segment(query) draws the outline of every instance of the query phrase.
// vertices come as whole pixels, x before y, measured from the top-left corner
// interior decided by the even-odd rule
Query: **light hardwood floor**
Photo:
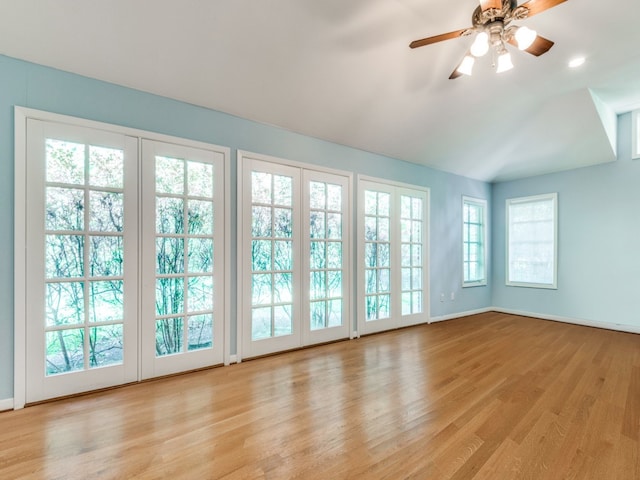
[[[0,479],[69,479],[116,478],[167,479],[408,479],[640,479],[640,336],[495,313],[489,313],[442,323],[410,328],[127,387],[0,414]]]

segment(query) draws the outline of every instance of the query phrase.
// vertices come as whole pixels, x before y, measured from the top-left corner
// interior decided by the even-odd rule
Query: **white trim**
[[[506,238],[505,259],[505,285],[511,287],[522,287],[546,289],[557,289],[558,265],[558,192],[552,193],[523,197],[509,198],[505,200],[505,234]],[[553,203],[554,240],[553,280],[551,284],[534,283],[526,282],[512,282],[509,278],[509,257],[510,251],[509,246],[510,242],[509,235],[510,214],[509,209],[510,206],[524,203],[529,203],[539,201],[547,201],[552,199]]]
[[[570,317],[523,311],[498,307],[492,307],[487,310],[496,312],[521,316],[564,323],[603,329],[623,332],[628,333],[640,334],[640,327],[626,324],[621,324],[589,320]]]
[[[264,162],[272,163],[278,165],[284,165],[302,169],[343,176],[348,176],[349,178],[353,178],[353,173],[348,171],[326,167],[320,165],[298,161],[291,160],[279,157],[237,149],[237,158],[240,159],[242,158],[247,159],[258,160]]]
[[[640,159],[640,109],[632,111],[632,146],[631,159]]]
[[[462,287],[465,288],[481,286],[486,286],[488,281],[488,263],[489,236],[488,219],[488,200],[464,195],[462,197],[462,233],[463,231],[462,238],[462,266],[463,270],[462,277]],[[464,207],[465,203],[470,204],[474,204],[482,208],[482,233],[483,275],[483,279],[475,281],[465,281],[464,278],[465,273],[464,264],[464,244],[465,240],[464,231],[465,220],[464,215]]]
[[[0,412],[6,411],[9,410],[17,409],[19,407],[15,407],[14,399],[13,398],[10,398],[6,399],[0,399]]]
[[[496,310],[491,307],[484,308],[456,313],[434,317],[431,318],[429,323],[434,323],[452,320],[469,316],[491,312]]]

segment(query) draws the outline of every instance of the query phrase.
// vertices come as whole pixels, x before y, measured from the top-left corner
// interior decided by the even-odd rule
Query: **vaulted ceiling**
[[[412,50],[407,45],[413,40],[470,26],[477,0],[125,0],[88,1],[68,0],[0,0],[0,53],[14,57],[207,107],[330,141],[486,181],[499,181],[615,161],[615,114],[640,107],[640,1],[571,0],[522,22],[557,43],[547,54],[537,57],[511,49],[515,69],[496,75],[487,56],[477,61],[474,76],[447,80],[473,39],[465,37]],[[587,62],[577,70],[568,68],[567,61],[581,54]]]

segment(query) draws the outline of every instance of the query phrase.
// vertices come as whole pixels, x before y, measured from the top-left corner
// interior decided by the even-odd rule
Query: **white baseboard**
[[[14,408],[14,400],[13,398],[10,398],[6,399],[0,399],[0,412],[8,410],[13,410]]]
[[[585,326],[624,332],[631,333],[640,334],[640,327],[631,325],[619,324],[605,322],[601,322],[575,318],[544,314],[532,312],[522,311],[497,307],[494,307],[488,310],[496,312],[547,320]]]
[[[229,364],[239,363],[238,362],[238,358],[236,354],[232,354],[234,355],[230,355],[229,360]]]
[[[455,319],[473,315],[495,311],[495,309],[491,307],[479,309],[474,310],[455,313],[441,316],[431,317],[428,323],[433,323]]]

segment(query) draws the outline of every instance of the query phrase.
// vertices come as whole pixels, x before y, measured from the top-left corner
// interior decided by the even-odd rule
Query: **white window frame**
[[[632,159],[640,159],[640,109],[632,111]]]
[[[463,268],[462,279],[462,288],[467,287],[486,286],[488,273],[487,263],[488,255],[488,216],[487,207],[488,203],[486,199],[481,199],[468,196],[462,196],[462,210],[463,214],[462,223],[462,246],[463,250],[462,257],[462,264]],[[465,204],[482,207],[482,213],[481,217],[482,225],[482,233],[481,231],[482,239],[482,259],[483,275],[481,280],[471,281],[465,280],[466,269],[464,263],[465,233],[465,227],[464,208]]]
[[[558,251],[558,193],[540,194],[539,195],[506,199],[505,214],[506,220],[505,224],[506,240],[505,251],[506,255],[505,262],[505,277],[507,286],[536,288],[545,289],[557,289]],[[510,237],[510,205],[536,202],[540,201],[553,201],[553,222],[554,234],[553,243],[553,279],[552,283],[516,282],[510,280],[509,272],[510,268],[510,251],[509,247]]]
[[[162,142],[218,151],[224,155],[224,223],[224,258],[229,259],[231,254],[230,189],[231,172],[229,167],[230,157],[230,148],[142,130],[23,107],[15,105],[14,110],[14,183],[14,288],[14,386],[13,409],[19,409],[24,407],[26,400],[26,343],[27,295],[26,254],[26,197],[28,192],[26,163],[27,147],[27,120],[32,119],[106,131],[138,138],[156,140]],[[230,365],[230,351],[231,336],[230,329],[230,288],[224,288],[224,347],[224,365]],[[230,286],[231,276],[231,268],[229,260],[224,263],[224,284]],[[138,348],[138,380],[140,380],[139,368],[141,352]]]
[[[236,351],[235,360],[238,364],[244,359],[274,353],[269,348],[261,353],[259,345],[251,341],[251,333],[245,326],[245,317],[248,313],[249,305],[241,292],[251,291],[251,283],[248,276],[246,262],[250,260],[243,253],[250,238],[250,232],[245,228],[246,208],[250,203],[250,192],[247,181],[247,176],[250,172],[249,164],[253,161],[271,164],[276,168],[293,168],[299,170],[298,200],[296,221],[299,225],[293,228],[299,229],[299,245],[294,250],[294,262],[300,262],[300,266],[295,268],[300,274],[298,290],[303,290],[294,301],[294,311],[297,306],[298,312],[293,314],[299,316],[300,326],[292,335],[294,343],[285,348],[294,349],[345,338],[353,339],[355,335],[353,323],[353,277],[351,271],[354,236],[351,226],[354,207],[353,194],[353,174],[350,172],[238,149],[237,154],[237,281],[237,310]],[[302,261],[301,255],[308,255],[307,234],[300,229],[307,227],[305,203],[300,200],[305,189],[304,180],[317,176],[330,175],[344,177],[349,188],[345,198],[346,208],[344,215],[345,222],[343,232],[345,236],[343,254],[345,268],[343,276],[345,309],[345,326],[327,329],[324,333],[317,331],[310,335],[306,321],[309,312],[308,275],[308,261]],[[287,337],[273,337],[274,343],[286,343]]]
[[[430,319],[430,234],[431,230],[430,221],[430,188],[363,175],[357,175],[357,188],[358,202],[356,215],[357,219],[356,255],[357,263],[357,294],[355,298],[357,317],[357,336],[414,325],[429,323]],[[401,241],[399,237],[400,225],[390,225],[390,238],[394,236],[393,229],[398,237],[391,240],[391,289],[392,305],[389,318],[372,321],[366,321],[365,297],[365,243],[364,239],[365,219],[364,192],[369,187],[379,187],[381,191],[390,193],[396,200],[404,194],[409,195],[417,193],[424,197],[422,241],[422,261],[423,309],[420,313],[401,315],[401,264],[400,257]],[[393,218],[400,220],[399,205],[391,206]],[[397,203],[392,198],[392,205]]]

